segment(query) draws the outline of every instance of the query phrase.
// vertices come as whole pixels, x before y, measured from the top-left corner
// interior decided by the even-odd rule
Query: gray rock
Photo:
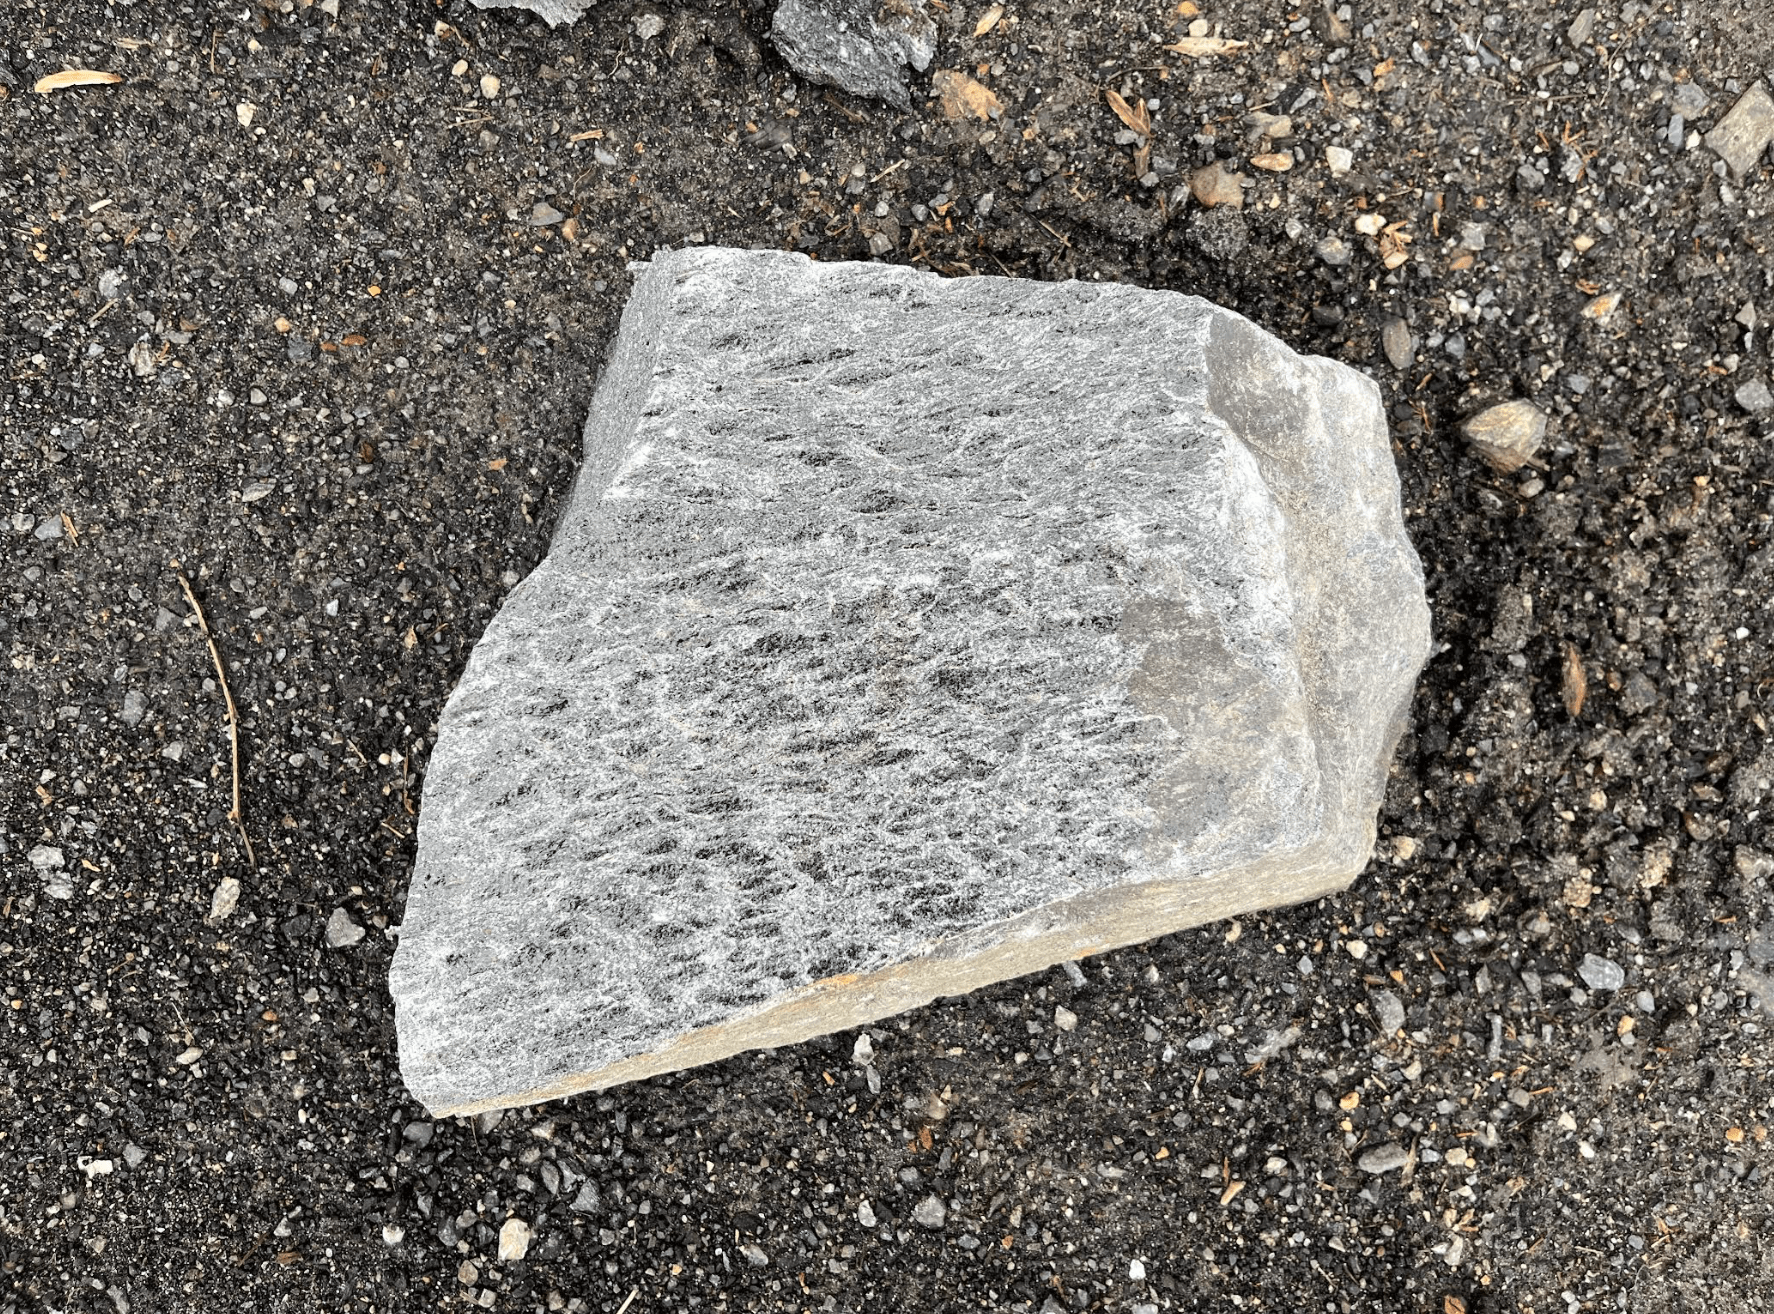
[[[126,691],[119,717],[124,724],[131,727],[138,725],[145,716],[146,702],[144,696],[138,691],[133,689]]]
[[[1056,1006],[1054,1013],[1054,1026],[1062,1032],[1070,1032],[1075,1030],[1079,1020],[1076,1014],[1062,1006]]]
[[[1734,178],[1743,179],[1755,168],[1774,136],[1774,99],[1764,84],[1759,81],[1752,85],[1705,137],[1706,145],[1728,163]]]
[[[1597,17],[1597,13],[1594,7],[1585,7],[1577,16],[1567,30],[1567,39],[1573,47],[1582,47],[1588,42],[1593,32]]]
[[[1748,412],[1757,413],[1774,407],[1774,395],[1765,381],[1759,377],[1752,377],[1734,391],[1734,397],[1738,405]]]
[[[1522,189],[1528,191],[1537,191],[1544,187],[1546,176],[1544,172],[1530,164],[1524,162],[1516,172],[1516,178]]]
[[[1383,1036],[1389,1040],[1405,1024],[1406,1012],[1404,1004],[1394,992],[1387,990],[1375,991],[1372,998],[1376,1022]]]
[[[857,1211],[857,1221],[864,1229],[872,1229],[877,1226],[878,1220],[870,1202],[864,1199],[859,1205]]]
[[[1325,264],[1334,267],[1343,267],[1351,263],[1353,256],[1353,250],[1345,240],[1335,235],[1327,235],[1314,245],[1314,254]]]
[[[138,1167],[147,1158],[146,1151],[132,1142],[126,1144],[123,1150],[123,1157],[128,1167],[133,1170]]]
[[[749,1265],[760,1268],[767,1266],[769,1262],[767,1254],[761,1247],[755,1244],[745,1244],[740,1247],[741,1254]]]
[[[912,1219],[920,1226],[930,1230],[940,1230],[945,1224],[948,1212],[947,1205],[938,1197],[931,1194],[918,1203],[912,1211]]]
[[[1401,1168],[1409,1161],[1409,1154],[1403,1146],[1396,1142],[1389,1142],[1366,1151],[1358,1158],[1357,1165],[1361,1170],[1374,1175],[1378,1175]]]
[[[1396,369],[1403,370],[1408,369],[1414,358],[1415,342],[1407,324],[1402,318],[1394,317],[1388,320],[1382,332],[1383,347],[1388,360]]]
[[[1532,463],[1547,430],[1547,416],[1532,401],[1517,400],[1492,406],[1468,418],[1462,426],[1465,438],[1492,467],[1504,473],[1512,473],[1524,464]]]
[[[365,936],[364,928],[352,920],[344,908],[340,907],[335,909],[328,921],[325,930],[326,943],[333,948],[350,947],[360,942]]]
[[[812,82],[834,85],[854,95],[881,98],[905,111],[912,107],[903,69],[927,70],[935,51],[936,27],[925,11],[924,0],[912,0],[900,6],[882,6],[878,0],[780,0],[772,22],[771,39],[792,70]]]
[[[551,27],[574,22],[585,14],[592,6],[593,0],[473,0],[474,4],[480,9],[522,9],[534,12],[546,20]]]
[[[1405,535],[1378,387],[1351,368],[1295,354],[1243,318],[1192,297],[1119,285],[937,277],[897,266],[813,261],[792,253],[688,247],[641,266],[586,431],[585,461],[544,563],[515,588],[475,649],[445,711],[429,768],[417,863],[390,980],[406,1083],[434,1115],[527,1104],[861,1025],[944,996],[1205,921],[1341,890],[1367,862],[1392,750],[1430,641],[1421,569]]]
[[[1623,967],[1612,960],[1591,953],[1584,956],[1578,968],[1578,975],[1589,989],[1615,991],[1623,987],[1626,979]]]

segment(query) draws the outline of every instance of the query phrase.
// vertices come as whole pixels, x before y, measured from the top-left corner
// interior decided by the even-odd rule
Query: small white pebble
[[[1351,957],[1359,961],[1366,958],[1368,950],[1367,944],[1361,940],[1352,940],[1345,943],[1345,950]]]
[[[1071,1032],[1077,1027],[1078,1019],[1077,1015],[1062,1006],[1056,1006],[1054,1013],[1054,1024],[1061,1032]]]
[[[1146,1271],[1142,1262],[1135,1258],[1129,1265],[1128,1275],[1130,1280],[1141,1281],[1146,1278]]]
[[[482,76],[480,80],[480,87],[483,97],[490,100],[496,98],[499,93],[501,85],[500,79],[496,75],[489,73]]]
[[[498,1257],[501,1262],[510,1262],[524,1259],[529,1247],[532,1235],[530,1227],[523,1219],[511,1218],[502,1226],[499,1236],[499,1248]]]
[[[459,59],[452,67],[451,72],[454,77],[462,77],[468,72],[469,66],[468,62],[464,59]]]

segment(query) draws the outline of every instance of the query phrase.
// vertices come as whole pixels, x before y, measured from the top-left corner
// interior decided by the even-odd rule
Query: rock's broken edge
[[[435,1117],[462,1116],[533,1105],[710,1064],[748,1051],[792,1045],[910,1011],[940,997],[962,995],[998,982],[1232,916],[1307,901],[1345,889],[1365,864],[1365,859],[1349,871],[1299,873],[1291,863],[1285,875],[1245,867],[1186,882],[1155,882],[1118,888],[1047,905],[1007,922],[941,943],[932,954],[861,977],[842,975],[802,986],[752,1014],[687,1033],[669,1045],[539,1087],[455,1105],[425,1107]],[[1240,889],[1258,881],[1286,881],[1290,886],[1275,901],[1256,904],[1234,898]],[[1010,929],[990,953],[967,960],[968,945]],[[1068,923],[1068,915],[1094,906],[1095,923],[1082,927]]]

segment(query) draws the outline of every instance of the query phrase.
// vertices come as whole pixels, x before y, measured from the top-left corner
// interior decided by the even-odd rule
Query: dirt
[[[1774,1289],[1771,747],[1774,419],[1733,399],[1772,363],[1774,165],[1722,178],[1702,135],[1770,64],[1769,28],[1748,9],[1608,3],[1576,47],[1571,5],[1362,4],[1341,20],[1260,0],[1199,15],[1249,47],[1196,60],[1168,50],[1193,20],[1170,6],[1015,5],[978,37],[984,4],[940,8],[937,69],[964,73],[996,97],[999,118],[947,117],[919,77],[910,114],[799,82],[767,45],[768,7],[602,4],[571,29],[451,3],[69,4],[0,14],[0,339],[4,687],[0,731],[0,1311],[693,1309],[1430,1310],[1762,1310]],[[1202,294],[1381,381],[1441,646],[1422,680],[1370,867],[1344,897],[1184,934],[939,1004],[871,1029],[872,1065],[854,1062],[855,1032],[476,1124],[427,1122],[400,1085],[386,981],[436,718],[478,632],[545,547],[634,259],[686,241],[796,248],[822,259],[886,258],[958,276],[1112,279]],[[1501,474],[1462,441],[1462,417],[1521,396],[1552,418],[1537,464]],[[227,706],[178,574],[205,605],[239,714],[241,826],[236,828]],[[1217,160],[1245,178],[1242,209],[1189,200],[1189,176]],[[34,81],[68,66],[119,73],[121,82],[34,94]],[[1143,148],[1105,98],[1158,99]],[[498,1258],[508,1217],[534,1230],[525,1258]],[[368,935],[331,949],[324,928],[339,907]],[[1585,985],[1586,954],[1623,969],[1619,989]],[[1394,316],[1412,334],[1403,371],[1381,346]],[[1249,136],[1250,112],[1291,117],[1289,136]],[[208,919],[223,878],[239,881],[238,908]]]

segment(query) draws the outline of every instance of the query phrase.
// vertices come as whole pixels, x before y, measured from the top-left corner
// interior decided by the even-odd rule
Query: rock
[[[1352,152],[1347,148],[1336,146],[1330,146],[1325,149],[1325,159],[1331,173],[1336,176],[1347,174],[1352,170],[1354,160]]]
[[[1372,998],[1376,1022],[1384,1038],[1391,1039],[1403,1026],[1406,1019],[1406,1012],[1404,1004],[1394,992],[1387,990],[1375,991]]]
[[[939,277],[897,267],[694,246],[642,264],[591,414],[581,474],[543,563],[509,593],[451,694],[430,759],[416,865],[390,980],[406,1084],[435,1116],[532,1103],[854,1027],[978,986],[1240,912],[1312,898],[1345,887],[1370,856],[1391,754],[1430,642],[1421,568],[1406,538],[1378,385],[1345,365],[1297,355],[1243,318],[1194,297],[1121,285]]]
[[[133,1143],[126,1143],[123,1152],[124,1159],[128,1167],[132,1170],[140,1166],[147,1156],[145,1150]]]
[[[221,921],[230,916],[237,908],[241,891],[239,879],[232,877],[223,877],[213,891],[209,917],[213,921]]]
[[[1382,333],[1382,346],[1389,361],[1397,370],[1408,369],[1414,360],[1415,342],[1407,324],[1402,318],[1392,317],[1386,323]]]
[[[1221,160],[1192,171],[1189,177],[1190,192],[1203,207],[1228,206],[1234,209],[1242,209],[1244,202],[1242,187],[1244,175],[1228,170]]]
[[[1335,235],[1328,235],[1317,242],[1314,247],[1314,254],[1324,263],[1332,267],[1343,267],[1351,263],[1353,256],[1353,250],[1344,239]]]
[[[1409,1155],[1403,1146],[1396,1142],[1389,1142],[1366,1151],[1357,1159],[1357,1166],[1362,1170],[1375,1176],[1403,1167],[1409,1160]]]
[[[126,691],[119,718],[127,726],[134,727],[142,721],[146,712],[146,700],[140,692],[134,689]]]
[[[533,204],[530,225],[537,227],[547,227],[560,223],[567,217],[565,213],[546,202],[539,201]]]
[[[1597,17],[1597,10],[1592,7],[1587,7],[1580,11],[1567,30],[1567,39],[1572,47],[1582,48],[1588,41],[1593,32]]]
[[[524,1260],[532,1240],[532,1230],[524,1219],[514,1217],[507,1220],[501,1228],[499,1235],[498,1260],[503,1263]]]
[[[1585,955],[1578,967],[1578,975],[1590,989],[1614,991],[1624,987],[1626,977],[1623,967],[1610,959],[1590,953]]]
[[[944,115],[951,119],[972,118],[985,121],[1002,112],[1002,105],[996,95],[982,84],[962,73],[951,70],[938,70],[931,78],[931,88],[938,98],[939,107]]]
[[[429,1146],[435,1134],[435,1123],[415,1119],[404,1126],[402,1134],[404,1140],[422,1150]]]
[[[870,1202],[864,1199],[859,1205],[857,1211],[857,1221],[864,1229],[872,1229],[877,1226],[878,1220]]]
[[[586,1181],[580,1187],[570,1207],[573,1212],[582,1213],[596,1213],[600,1206],[601,1199],[598,1187],[590,1181]]]
[[[551,27],[574,22],[585,14],[591,7],[593,0],[474,0],[475,5],[482,9],[505,9],[510,8],[525,9],[537,14],[546,20]]]
[[[325,929],[326,943],[333,948],[342,948],[352,946],[360,942],[365,936],[365,929],[353,921],[344,908],[336,908],[329,919]]]
[[[1706,145],[1725,161],[1736,178],[1741,180],[1755,168],[1774,135],[1774,100],[1764,83],[1758,81],[1750,86],[1730,110],[1705,137]]]
[[[873,1046],[871,1037],[865,1032],[859,1036],[854,1043],[852,1057],[853,1062],[857,1065],[866,1067],[871,1063],[874,1056]]]
[[[1503,473],[1512,473],[1525,464],[1532,463],[1546,432],[1548,418],[1533,402],[1525,400],[1516,400],[1492,406],[1468,418],[1462,426],[1466,439],[1492,467]]]
[[[920,1226],[930,1230],[940,1230],[945,1224],[948,1212],[943,1200],[931,1194],[918,1203],[912,1211],[912,1219]]]
[[[766,1253],[759,1245],[747,1243],[740,1247],[741,1254],[750,1266],[759,1268],[766,1267],[769,1261]]]
[[[1759,377],[1753,377],[1735,389],[1734,398],[1739,406],[1749,413],[1758,413],[1774,407],[1774,395],[1765,381]]]
[[[1079,1020],[1076,1014],[1062,1006],[1057,1006],[1054,1011],[1054,1025],[1060,1032],[1071,1032],[1075,1030]]]
[[[1544,187],[1546,180],[1546,174],[1529,163],[1523,163],[1516,171],[1516,179],[1522,190],[1527,191],[1538,191]]]
[[[907,0],[890,8],[873,0],[780,0],[773,17],[770,38],[793,71],[810,81],[837,86],[853,95],[881,98],[905,111],[912,107],[903,71],[907,65],[921,73],[928,68],[935,51],[936,26],[926,14],[924,0]]]

